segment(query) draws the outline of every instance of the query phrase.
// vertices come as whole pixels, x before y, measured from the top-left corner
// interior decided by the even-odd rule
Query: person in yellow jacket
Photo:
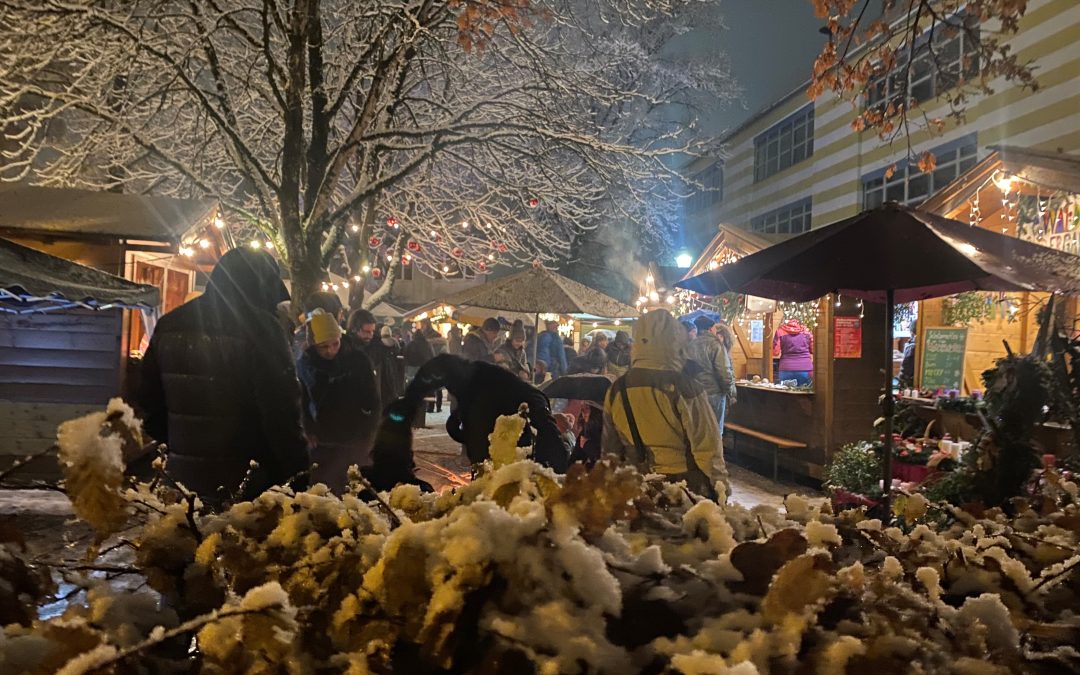
[[[643,471],[664,474],[675,480],[686,480],[692,490],[715,498],[714,482],[721,481],[727,493],[728,479],[716,417],[703,387],[682,372],[686,361],[685,350],[688,342],[686,331],[670,313],[662,309],[649,312],[636,322],[633,332],[634,344],[630,369],[613,383],[606,396],[602,448],[604,454],[613,454],[635,464]]]

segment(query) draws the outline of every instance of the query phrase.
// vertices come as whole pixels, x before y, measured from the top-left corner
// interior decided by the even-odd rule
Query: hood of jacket
[[[256,251],[246,247],[232,249],[223,255],[211,274],[207,286],[206,296],[223,302],[235,311],[240,311],[250,307],[274,313],[278,304],[289,299],[289,293],[280,278],[280,271],[277,263],[271,255],[263,251]]]
[[[614,340],[614,345],[624,346],[628,346],[630,343],[630,335],[625,331],[620,330],[616,332]]]
[[[637,321],[633,329],[634,335],[634,348],[632,352],[632,367],[681,371],[686,361],[685,349],[688,342],[686,332],[676,319],[667,311],[662,309],[649,312]]]
[[[717,325],[717,332],[719,336],[723,341],[726,347],[731,348],[734,346],[734,336],[731,328],[727,324],[721,323]]]

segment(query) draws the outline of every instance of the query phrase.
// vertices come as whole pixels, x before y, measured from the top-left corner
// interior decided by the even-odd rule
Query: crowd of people
[[[451,413],[446,427],[475,465],[487,459],[487,437],[499,415],[515,414],[524,403],[530,420],[519,444],[534,447],[533,458],[561,472],[572,462],[592,463],[611,453],[646,470],[684,481],[701,494],[714,495],[714,484],[727,482],[722,443],[723,417],[735,399],[730,330],[703,316],[686,328],[665,310],[650,311],[637,321],[633,333],[595,331],[576,348],[551,321],[536,335],[519,321],[508,327],[491,317],[467,331],[455,324],[444,337],[428,320],[401,328],[383,325],[366,309],[347,311],[334,293],[316,293],[305,300],[306,313],[291,336],[283,327],[281,308],[289,298],[273,258],[264,252],[236,249],[224,255],[211,275],[206,293],[161,318],[145,355],[139,404],[152,437],[167,444],[169,474],[212,505],[248,498],[276,484],[322,482],[337,492],[345,489],[351,464],[364,470],[381,461],[399,463],[407,475],[411,469],[411,422],[420,405],[441,411],[444,388],[450,392]],[[561,400],[556,411],[538,385],[568,375],[602,376],[611,382],[604,400]],[[391,478],[375,486],[382,490],[404,479],[401,469],[371,472]]]

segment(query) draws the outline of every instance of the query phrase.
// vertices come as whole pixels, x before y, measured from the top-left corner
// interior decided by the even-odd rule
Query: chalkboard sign
[[[923,341],[921,388],[928,390],[960,390],[963,382],[964,365],[967,333],[967,328],[926,328]]]

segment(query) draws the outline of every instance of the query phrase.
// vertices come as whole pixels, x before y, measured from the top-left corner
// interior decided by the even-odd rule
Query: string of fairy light
[[[1028,178],[997,170],[978,187],[969,203],[969,225],[980,226],[984,221],[982,205],[983,192],[992,185],[1000,192],[1002,234],[1008,234],[1010,223],[1015,224],[1017,238],[1045,244],[1048,237],[1057,234],[1076,231],[1080,225],[1080,196],[1065,191],[1047,187]],[[1036,195],[1022,194],[1021,186],[1033,187]]]
[[[370,233],[364,234],[364,227],[357,223],[350,224],[343,245],[355,252],[359,261],[357,269],[349,269],[349,259],[341,261],[345,271],[339,270],[343,278],[335,282],[332,277],[322,284],[324,290],[349,289],[350,283],[381,282],[395,265],[416,266],[421,272],[434,277],[466,277],[470,274],[488,274],[495,265],[502,263],[531,263],[535,266],[543,266],[543,260],[529,252],[541,245],[556,250],[561,243],[544,234],[544,228],[531,228],[529,237],[539,238],[532,247],[519,240],[519,228],[507,227],[491,217],[469,211],[472,215],[456,220],[449,220],[440,216],[433,217],[429,226],[421,226],[418,218],[409,219],[411,224],[406,224],[396,215],[386,215]],[[208,251],[215,245],[213,232],[203,231],[201,235],[180,244],[178,252],[182,257],[193,258],[201,251]],[[207,227],[216,229],[226,250],[239,247],[228,224],[220,211]],[[276,251],[277,245],[269,238],[255,237],[246,244],[256,250]],[[529,197],[521,202],[529,210],[538,209],[541,205],[538,197]],[[502,216],[512,222],[521,218],[510,207],[502,207]]]

